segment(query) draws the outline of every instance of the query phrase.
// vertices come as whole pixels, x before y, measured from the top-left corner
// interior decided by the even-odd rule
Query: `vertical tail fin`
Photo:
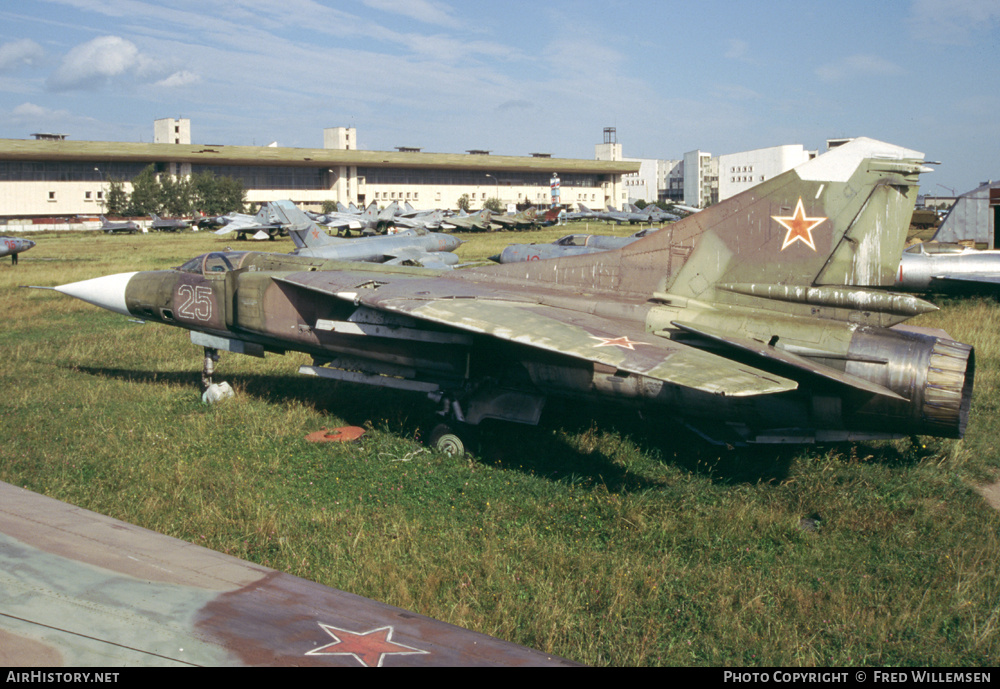
[[[269,217],[285,227],[297,248],[322,246],[334,242],[319,226],[291,201],[287,200],[280,200],[268,204]]]
[[[892,286],[916,197],[919,173],[926,171],[921,153],[862,137],[681,221],[623,250],[623,261],[630,262],[656,253],[661,270],[656,283],[642,286],[687,297],[707,298],[717,284],[778,284],[788,286]]]
[[[530,279],[603,288],[640,295],[662,293],[708,301],[714,300],[716,287],[779,285],[786,287],[835,285],[852,286],[891,286],[898,267],[921,172],[925,172],[922,153],[862,137],[662,229],[620,250],[543,262],[536,266],[495,266]]]

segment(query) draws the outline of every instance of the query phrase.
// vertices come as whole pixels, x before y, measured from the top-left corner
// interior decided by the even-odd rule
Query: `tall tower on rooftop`
[[[603,131],[604,136],[604,140],[602,144],[595,145],[595,159],[603,161],[622,161],[622,146],[617,141],[616,127],[605,127]]]
[[[356,128],[338,127],[324,128],[324,148],[328,149],[347,150],[357,150]]]
[[[190,119],[184,118],[163,118],[154,121],[154,143],[161,144],[191,144],[191,138]]]

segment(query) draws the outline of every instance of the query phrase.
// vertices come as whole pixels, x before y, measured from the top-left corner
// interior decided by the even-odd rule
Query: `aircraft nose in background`
[[[131,315],[126,306],[125,295],[127,285],[136,272],[131,272],[105,276],[54,287],[53,289],[59,292],[79,299],[108,310],[125,315]]]

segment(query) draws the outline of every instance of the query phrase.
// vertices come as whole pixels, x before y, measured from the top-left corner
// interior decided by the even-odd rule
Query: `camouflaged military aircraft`
[[[12,265],[17,265],[19,253],[26,251],[34,247],[36,243],[32,240],[16,237],[0,237],[0,257],[10,255],[12,259]]]
[[[537,216],[537,210],[530,208],[519,213],[510,215],[500,214],[492,214],[490,217],[490,222],[499,226],[503,229],[514,230],[523,230],[532,228],[537,225],[536,214]]]
[[[534,425],[548,397],[599,399],[644,407],[648,415],[678,420],[711,441],[728,444],[868,440],[916,434],[961,438],[965,430],[973,386],[974,350],[941,332],[902,326],[904,320],[938,308],[915,296],[885,292],[897,269],[924,162],[922,153],[861,137],[618,250],[579,256],[446,272],[416,268],[338,263],[302,257],[242,252],[212,252],[173,270],[118,274],[53,288],[128,317],[157,321],[191,330],[192,342],[205,348],[206,369],[219,349],[252,354],[298,350],[315,357],[300,373],[426,393],[438,405],[440,422],[430,437],[438,450],[464,452],[465,433],[487,418]]]
[[[463,210],[457,215],[448,216],[443,220],[442,224],[450,227],[468,231],[488,231],[492,229],[491,224],[493,213],[488,209],[483,209],[473,214],[468,214]]]

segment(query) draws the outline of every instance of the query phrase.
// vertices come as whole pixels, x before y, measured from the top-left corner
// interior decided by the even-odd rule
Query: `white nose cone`
[[[56,291],[79,299],[108,310],[128,316],[132,314],[126,308],[125,293],[128,282],[137,272],[110,275],[54,287]]]

